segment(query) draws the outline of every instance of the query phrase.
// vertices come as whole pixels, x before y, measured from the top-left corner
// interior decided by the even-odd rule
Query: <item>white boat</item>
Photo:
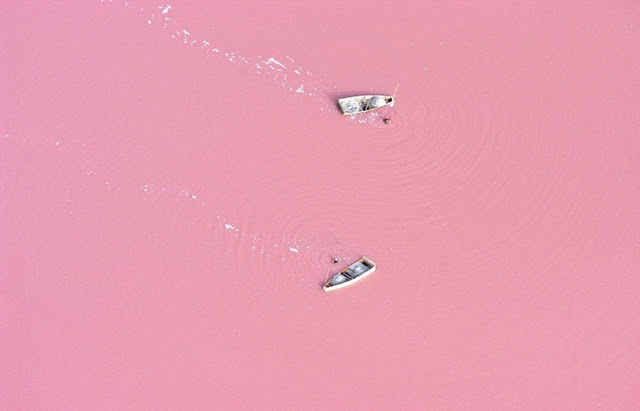
[[[353,115],[372,111],[387,106],[393,107],[395,100],[395,96],[375,95],[361,95],[338,99],[338,104],[344,116],[345,115]]]
[[[332,291],[352,285],[368,276],[376,270],[376,264],[368,258],[364,257],[349,266],[333,276],[327,281],[323,287],[324,291]]]

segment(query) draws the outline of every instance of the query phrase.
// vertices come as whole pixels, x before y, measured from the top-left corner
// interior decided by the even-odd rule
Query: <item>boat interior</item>
[[[329,283],[330,286],[338,285],[339,284],[350,281],[356,278],[370,270],[375,266],[367,259],[359,261],[349,266],[333,276]]]
[[[339,273],[343,275],[349,279],[353,279],[361,275],[372,268],[372,266],[363,261],[360,261],[348,267]]]

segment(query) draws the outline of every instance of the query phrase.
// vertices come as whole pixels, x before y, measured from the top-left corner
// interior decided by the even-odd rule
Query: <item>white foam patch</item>
[[[286,69],[286,66],[274,58],[272,57],[270,57],[267,61],[270,63],[276,64],[284,69]]]

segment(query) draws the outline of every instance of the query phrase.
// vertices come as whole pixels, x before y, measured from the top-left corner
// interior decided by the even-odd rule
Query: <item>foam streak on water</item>
[[[287,65],[272,56],[267,57],[259,56],[252,58],[245,57],[222,47],[214,40],[200,36],[173,19],[171,11],[175,6],[170,4],[147,7],[139,6],[136,1],[107,1],[101,0],[101,3],[123,6],[139,13],[148,24],[159,24],[165,32],[169,34],[172,39],[180,41],[186,45],[200,48],[204,53],[214,53],[219,55],[220,59],[230,63],[238,63],[245,66],[242,69],[247,71],[251,75],[257,75],[266,77],[279,86],[291,92],[309,97],[317,96],[322,89],[328,87],[312,77],[312,72],[295,63],[294,59],[288,55],[283,58],[287,60]],[[320,107],[323,111],[334,109],[323,101]]]

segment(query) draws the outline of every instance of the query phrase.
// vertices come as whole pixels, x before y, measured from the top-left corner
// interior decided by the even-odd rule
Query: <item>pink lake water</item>
[[[1,343],[0,402],[3,409],[303,409],[485,408],[631,409],[640,404],[640,10],[638,2],[489,2],[349,1],[308,2],[106,1],[72,2],[9,2],[2,7],[0,94],[0,266]],[[343,117],[335,107],[338,96],[368,93],[393,94],[398,84],[396,106],[351,119]],[[377,272],[358,285],[332,294],[321,291],[326,277],[364,255],[378,263]]]

